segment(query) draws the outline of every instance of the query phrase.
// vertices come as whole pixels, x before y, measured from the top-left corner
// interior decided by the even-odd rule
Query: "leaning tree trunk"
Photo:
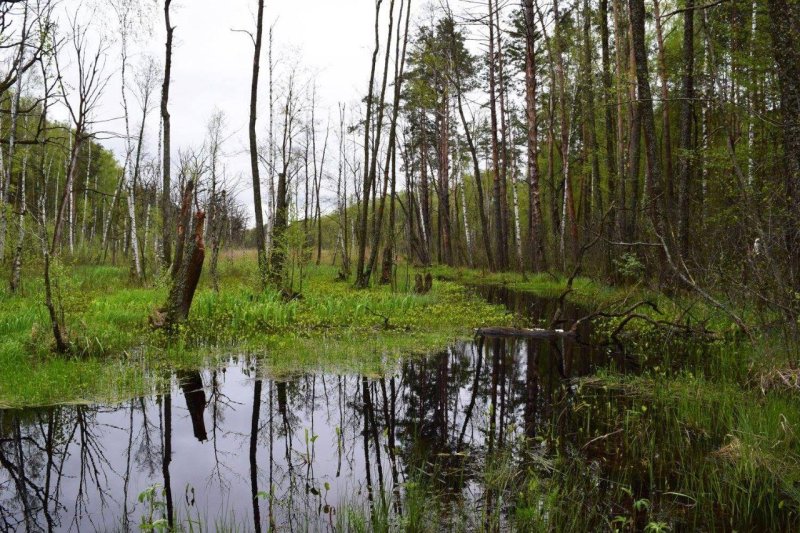
[[[356,286],[362,288],[366,287],[364,276],[366,261],[367,234],[369,211],[369,199],[371,190],[377,170],[377,166],[371,163],[371,153],[370,128],[372,121],[374,90],[374,85],[378,55],[380,50],[380,36],[379,25],[382,0],[378,0],[376,4],[375,19],[375,42],[371,60],[371,68],[369,86],[366,101],[366,114],[364,132],[364,157],[363,194],[358,221],[358,257],[356,271]],[[376,125],[376,130],[373,150],[377,150],[379,143],[384,101],[390,50],[387,44],[382,90],[378,112],[379,116]],[[394,2],[389,11],[390,21],[394,22],[392,16]],[[391,39],[392,32],[390,27],[387,38]]]
[[[203,239],[205,219],[205,212],[199,210],[194,216],[194,222],[190,231],[186,231],[191,219],[191,201],[193,197],[194,189],[194,182],[190,179],[185,187],[180,221],[177,234],[178,244],[176,248],[175,261],[178,268],[173,270],[172,283],[167,302],[164,308],[154,314],[150,322],[156,327],[162,327],[170,331],[188,318],[194,296],[202,271],[205,255],[205,245]]]
[[[457,87],[457,101],[459,113],[465,133],[467,143],[473,164],[473,171],[476,187],[476,200],[481,228],[482,240],[484,249],[487,255],[488,266],[491,271],[495,270],[494,256],[492,250],[488,218],[485,207],[484,198],[483,185],[476,146],[471,134],[464,111],[463,106],[460,87]]]

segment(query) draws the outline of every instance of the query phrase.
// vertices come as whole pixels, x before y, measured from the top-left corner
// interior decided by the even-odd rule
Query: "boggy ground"
[[[721,334],[714,340],[700,340],[657,329],[641,321],[632,324],[618,346],[602,346],[619,319],[600,321],[590,334],[591,360],[564,346],[513,341],[487,346],[484,358],[472,356],[461,370],[443,374],[461,380],[438,404],[441,361],[419,358],[420,402],[431,401],[431,417],[453,406],[453,436],[444,425],[442,441],[462,439],[461,420],[469,391],[480,391],[483,426],[477,428],[498,441],[494,447],[483,437],[476,441],[478,460],[469,462],[469,472],[456,474],[480,489],[471,500],[454,499],[439,459],[407,460],[409,478],[401,484],[402,504],[354,502],[337,516],[339,528],[357,530],[437,530],[444,515],[454,529],[711,531],[792,530],[800,526],[800,408],[797,385],[797,351],[778,335],[739,336],[724,314],[686,296],[680,302],[639,288],[611,288],[581,278],[567,299],[573,307],[566,316],[573,319],[598,308],[619,308],[644,298],[657,302],[663,320],[676,321],[690,304],[692,321]],[[409,360],[402,355],[430,353],[472,336],[472,327],[491,325],[547,325],[565,280],[546,275],[486,274],[470,270],[433,269],[438,278],[431,295],[413,295],[406,288],[414,271],[398,270],[399,286],[356,291],[347,283],[334,283],[335,269],[311,266],[295,285],[304,298],[286,303],[276,292],[257,293],[254,261],[233,255],[223,263],[220,295],[212,292],[204,279],[188,324],[173,340],[149,331],[146,317],[166,296],[159,282],[145,288],[128,285],[126,272],[119,268],[70,266],[59,274],[59,293],[77,355],[67,359],[51,355],[39,285],[31,282],[24,297],[0,297],[0,405],[17,407],[71,403],[111,403],[168,387],[174,370],[212,367],[234,352],[255,359],[263,374],[283,380],[310,372],[388,377]],[[428,428],[428,415],[422,410],[409,427]],[[496,287],[477,294],[472,285]],[[375,433],[385,439],[386,428]]]
[[[35,271],[30,272],[21,297],[0,290],[0,407],[26,407],[58,404],[118,401],[152,391],[165,371],[211,366],[233,353],[255,356],[274,374],[286,374],[323,367],[329,371],[352,371],[379,374],[386,363],[404,354],[426,353],[472,335],[472,329],[485,324],[509,324],[512,316],[501,307],[489,304],[454,282],[436,282],[428,295],[415,295],[404,278],[393,291],[389,285],[356,291],[349,282],[335,282],[337,269],[325,266],[309,266],[301,276],[296,272],[294,287],[301,297],[288,302],[275,290],[258,291],[256,264],[252,254],[230,253],[220,261],[220,293],[215,293],[204,274],[187,324],[172,339],[151,330],[147,317],[166,300],[166,281],[159,278],[143,286],[131,284],[126,268],[109,266],[57,265],[55,297],[64,317],[73,351],[71,357],[54,356],[42,285]]]
[[[590,307],[614,309],[645,299],[657,304],[660,314],[647,307],[638,311],[653,319],[704,325],[719,335],[714,339],[701,339],[636,320],[621,338],[627,364],[608,364],[569,380],[574,393],[550,428],[536,437],[552,452],[547,469],[530,469],[511,483],[521,487],[512,505],[519,525],[539,530],[615,530],[788,531],[800,528],[800,351],[796,344],[778,332],[754,331],[752,339],[740,333],[725,313],[689,295],[672,298],[636,287],[612,288],[584,279],[577,281],[569,299]],[[438,268],[439,277],[466,283],[488,283],[512,295],[510,309],[526,309],[524,294],[555,297],[563,293],[563,281],[546,275],[493,274]],[[615,329],[621,318],[597,322],[595,343]],[[736,309],[755,323],[754,309]]]

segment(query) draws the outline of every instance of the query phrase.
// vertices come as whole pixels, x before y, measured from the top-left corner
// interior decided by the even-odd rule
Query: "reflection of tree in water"
[[[214,468],[209,474],[207,483],[209,487],[215,480],[221,490],[226,491],[230,486],[229,476],[233,477],[237,472],[224,464],[223,459],[231,454],[223,452],[219,449],[220,438],[225,439],[229,434],[222,429],[225,421],[225,415],[228,409],[236,409],[242,405],[232,401],[223,391],[223,383],[226,372],[224,368],[220,371],[214,370],[211,374],[211,389],[207,403],[211,421],[211,441],[214,457]]]
[[[469,346],[462,344],[430,358],[408,362],[403,365],[399,397],[402,404],[398,430],[401,456],[408,469],[434,475],[434,480],[455,490],[462,486],[465,480],[461,475],[453,476],[455,469],[461,470],[464,447],[462,433],[470,432],[466,448],[472,448],[475,427],[474,418],[480,409],[475,408],[476,396],[469,397],[474,391],[478,359]]]
[[[41,511],[44,507],[46,496],[37,494],[40,487],[29,477],[37,472],[29,467],[35,463],[41,464],[41,451],[31,446],[31,437],[22,433],[19,412],[0,412],[0,464],[6,472],[7,478],[0,486],[0,494],[5,495],[0,501],[0,523],[7,532],[23,528],[27,531],[32,531],[32,515]]]
[[[316,519],[322,507],[322,483],[317,480],[314,471],[316,448],[315,430],[318,404],[318,385],[324,383],[324,378],[313,375],[304,375],[288,381],[272,382],[270,392],[269,429],[270,453],[269,477],[279,490],[270,501],[269,518],[272,525],[276,519],[276,506],[280,508],[289,528],[300,527],[303,523],[303,516]],[[273,408],[273,393],[276,404]]]
[[[136,409],[141,420],[136,434],[134,437],[134,447],[135,449],[134,458],[138,471],[147,473],[148,477],[153,477],[160,469],[162,460],[160,446],[155,444],[161,438],[158,420],[154,420],[152,415],[153,405],[153,401],[145,398],[141,398],[132,402]]]
[[[6,479],[0,483],[3,489],[0,499],[0,522],[6,530],[24,529],[28,531],[47,530],[63,527],[78,528],[77,516],[90,515],[97,507],[91,499],[94,495],[102,512],[114,498],[107,489],[110,476],[122,476],[122,472],[115,471],[101,444],[106,429],[117,429],[98,421],[98,416],[107,410],[98,407],[76,406],[23,411],[3,412],[0,418],[0,460]],[[68,461],[77,466],[77,471],[71,481],[78,486],[68,494],[62,493],[62,484],[65,479],[65,467]],[[73,515],[71,524],[61,524],[59,516],[69,508]],[[62,501],[62,497],[70,498],[71,501]]]
[[[185,398],[190,417],[195,438],[200,442],[208,440],[204,417],[206,402],[205,392],[202,377],[199,371],[182,371],[177,373],[177,378],[180,384],[181,389]]]
[[[396,374],[385,377],[306,375],[281,380],[251,379],[244,385],[225,385],[225,372],[179,372],[172,392],[153,399],[137,399],[112,410],[93,407],[67,407],[18,413],[5,412],[0,419],[0,529],[52,530],[66,527],[103,529],[110,517],[125,530],[135,526],[136,494],[142,487],[140,479],[163,484],[168,518],[173,514],[172,490],[184,491],[184,471],[173,474],[173,431],[187,431],[206,444],[201,451],[213,460],[206,477],[205,494],[226,494],[249,480],[247,513],[254,519],[253,528],[302,529],[303,524],[330,523],[346,501],[389,505],[396,513],[402,512],[402,494],[407,480],[426,481],[453,505],[487,505],[480,478],[488,450],[504,448],[522,434],[530,438],[546,436],[557,420],[561,431],[577,431],[571,405],[578,399],[565,379],[587,365],[581,347],[569,343],[488,339],[474,343],[462,343],[432,357],[411,359],[401,364]],[[173,426],[173,406],[180,412],[185,401],[189,420]],[[236,426],[246,412],[249,428],[224,426],[227,412]],[[257,364],[245,361],[239,371],[249,378]],[[331,462],[320,465],[321,445],[337,447],[324,452]],[[242,459],[250,449],[249,476],[243,472]],[[106,458],[103,446],[123,451]],[[59,488],[69,476],[70,493]]]

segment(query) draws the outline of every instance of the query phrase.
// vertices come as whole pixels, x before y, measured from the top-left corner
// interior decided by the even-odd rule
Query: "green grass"
[[[711,378],[687,370],[673,375],[649,373],[639,376],[623,376],[605,372],[582,381],[586,390],[597,390],[602,399],[614,394],[625,408],[597,415],[604,422],[598,433],[622,430],[618,434],[601,442],[599,453],[612,455],[617,463],[611,469],[611,477],[623,486],[640,486],[638,497],[651,499],[652,519],[669,522],[682,519],[683,526],[691,529],[699,527],[786,530],[797,526],[800,515],[800,444],[795,432],[800,426],[800,414],[796,394],[774,391],[765,394],[718,376]],[[611,492],[611,500],[624,501],[622,495]],[[640,487],[650,487],[644,495]]]
[[[642,307],[636,311],[653,319],[684,323],[688,320],[691,325],[704,324],[707,328],[724,334],[736,332],[736,328],[729,316],[695,294],[682,292],[669,296],[640,284],[621,286],[611,286],[586,277],[577,277],[573,282],[572,289],[566,297],[567,301],[589,310],[618,311],[642,301],[652,302],[658,309],[658,313],[650,307]],[[542,297],[559,297],[567,287],[567,278],[560,274],[547,273],[525,274],[510,272],[495,273],[471,269],[437,266],[431,270],[437,278],[455,281],[464,284],[493,284],[518,291],[529,292]],[[637,335],[651,331],[652,327],[642,321],[634,321],[627,329],[635,331]],[[753,310],[739,310],[745,318],[752,318]],[[610,319],[604,326],[612,328],[618,323]]]
[[[656,302],[663,315],[643,309],[652,318],[684,321],[686,317],[724,335],[714,342],[695,342],[658,332],[641,322],[626,337],[642,368],[635,376],[604,370],[575,382],[575,396],[570,405],[553,412],[560,419],[539,435],[538,447],[547,452],[524,461],[517,445],[484,459],[477,476],[494,503],[476,510],[456,509],[422,477],[406,485],[401,518],[380,509],[374,514],[355,503],[338,516],[342,529],[425,531],[443,515],[464,521],[460,529],[482,526],[528,530],[656,530],[659,524],[690,530],[699,528],[788,530],[800,524],[800,413],[797,390],[770,376],[798,368],[797,350],[780,335],[763,333],[752,342],[737,335],[728,316],[689,294],[669,297],[638,286],[613,288],[579,277],[567,299],[590,310],[619,308],[644,299]],[[143,287],[131,284],[126,268],[63,266],[58,269],[59,296],[76,354],[68,358],[53,355],[41,286],[29,271],[25,296],[0,295],[0,408],[81,402],[118,401],[162,387],[172,370],[214,364],[231,357],[256,357],[266,375],[279,376],[318,369],[376,375],[392,369],[403,355],[427,353],[469,336],[475,326],[513,324],[514,317],[470,294],[463,285],[492,283],[550,298],[562,294],[567,280],[549,275],[490,274],[472,270],[437,267],[431,270],[439,279],[430,295],[413,295],[402,280],[396,292],[385,286],[356,291],[349,283],[334,282],[335,268],[310,267],[302,280],[303,299],[285,302],[276,291],[257,292],[256,264],[251,257],[232,256],[221,261],[221,293],[215,294],[204,277],[189,321],[172,339],[151,331],[146,318],[166,297],[166,283],[159,279]],[[614,329],[614,319],[598,324],[600,335]]]
[[[786,384],[798,375],[798,349],[790,339],[773,330],[756,330],[752,339],[740,335],[729,316],[692,294],[681,293],[671,297],[640,286],[609,287],[585,278],[577,278],[567,300],[588,309],[618,309],[642,300],[654,301],[662,314],[643,307],[640,312],[654,319],[700,324],[722,335],[714,342],[700,342],[659,331],[644,322],[634,322],[626,335],[627,345],[642,366],[639,375],[624,375],[607,369],[578,381],[578,399],[565,413],[574,418],[571,436],[548,434],[549,442],[572,441],[576,448],[596,437],[602,437],[592,453],[565,453],[558,447],[550,469],[530,469],[516,484],[521,488],[514,496],[514,523],[520,530],[658,530],[659,524],[691,530],[698,528],[790,530],[800,525],[800,407],[797,388]],[[436,276],[466,284],[494,284],[547,297],[559,296],[566,288],[566,278],[546,274],[524,275],[437,267]],[[731,307],[753,325],[764,319],[756,309],[730,303]],[[598,322],[596,332],[602,336],[616,328],[618,318]]]
[[[454,282],[436,282],[430,295],[415,295],[402,285],[395,291],[385,285],[357,291],[349,283],[335,282],[337,270],[331,267],[311,267],[304,272],[302,298],[286,303],[275,290],[259,291],[255,260],[248,256],[234,255],[220,262],[220,294],[213,293],[207,278],[202,278],[189,320],[173,338],[150,330],[147,317],[166,300],[166,281],[161,278],[139,287],[130,282],[127,269],[105,266],[57,265],[55,294],[64,314],[67,333],[75,352],[68,357],[54,355],[42,286],[35,271],[27,272],[24,296],[14,296],[0,291],[0,407],[21,407],[80,402],[117,401],[148,392],[162,385],[162,377],[174,369],[213,365],[233,355],[257,356],[266,372],[277,375],[320,369],[333,372],[381,373],[402,355],[426,353],[471,335],[474,327],[510,323],[511,318],[501,307],[489,305]]]

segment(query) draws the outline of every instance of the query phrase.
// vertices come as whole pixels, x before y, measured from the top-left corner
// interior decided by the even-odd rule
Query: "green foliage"
[[[394,291],[384,286],[357,291],[348,284],[335,283],[335,267],[310,267],[303,272],[303,298],[286,301],[278,290],[254,291],[258,283],[255,258],[231,256],[220,261],[221,293],[212,292],[209,279],[202,278],[189,320],[173,338],[149,329],[147,318],[167,297],[163,278],[149,287],[132,286],[125,268],[59,265],[56,269],[58,306],[77,357],[65,359],[52,354],[52,338],[40,280],[23,297],[0,293],[0,406],[28,406],[90,400],[114,401],[159,387],[161,369],[194,368],[227,358],[229,351],[255,353],[274,374],[286,374],[319,367],[376,374],[402,354],[425,353],[471,335],[472,329],[487,324],[510,324],[511,318],[505,311],[468,294],[458,283],[438,282],[428,296]]]
[[[157,513],[163,514],[167,512],[167,505],[164,499],[165,491],[161,485],[156,484],[147,488],[138,495],[138,499],[139,503],[144,504],[144,510],[139,527],[141,531],[161,532],[165,532],[169,530],[167,518],[156,518]]]
[[[639,281],[643,279],[645,271],[645,267],[636,254],[632,253],[626,253],[618,258],[613,260],[614,267],[618,275],[622,278],[628,281]]]

